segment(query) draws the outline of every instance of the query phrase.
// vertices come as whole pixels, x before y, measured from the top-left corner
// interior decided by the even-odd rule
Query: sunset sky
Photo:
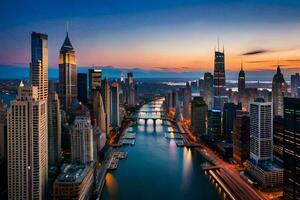
[[[0,65],[28,66],[30,59],[30,33],[34,31],[47,33],[49,37],[49,67],[57,68],[58,54],[66,33],[66,22],[69,21],[69,33],[70,39],[76,51],[78,66],[86,66],[99,65],[157,70],[182,71],[212,71],[214,51],[217,45],[217,37],[220,41],[220,49],[225,48],[226,70],[236,70],[240,68],[240,63],[243,58],[245,70],[273,70],[279,59],[279,64],[288,69],[300,68],[300,0],[293,0],[241,0],[237,1],[187,0],[106,0],[90,1],[68,0],[58,1],[23,1],[1,1],[0,12]]]

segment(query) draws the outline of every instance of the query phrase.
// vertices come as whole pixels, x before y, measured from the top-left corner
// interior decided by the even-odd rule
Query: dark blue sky
[[[253,70],[269,70],[274,68],[275,60],[280,59],[286,67],[293,68],[300,66],[300,62],[287,62],[287,60],[299,60],[300,46],[300,0],[241,0],[237,1],[205,0],[127,0],[69,1],[65,0],[57,1],[10,1],[6,0],[1,2],[0,13],[0,65],[11,65],[28,67],[30,60],[30,35],[31,31],[46,32],[49,36],[49,67],[57,68],[58,52],[64,39],[66,30],[66,22],[69,21],[69,29],[71,41],[76,50],[78,66],[106,65],[147,70],[190,71],[211,71],[213,63],[213,52],[218,36],[226,49],[226,69],[237,70],[243,53],[259,49],[263,50],[258,55],[244,56],[246,69]]]

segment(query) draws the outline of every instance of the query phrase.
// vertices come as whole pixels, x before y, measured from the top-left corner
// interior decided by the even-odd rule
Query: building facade
[[[283,116],[283,99],[285,95],[286,97],[287,91],[287,86],[282,73],[281,74],[280,66],[278,66],[277,69],[277,71],[273,78],[272,85],[272,95],[273,105],[274,115],[277,116]]]
[[[213,109],[208,111],[208,137],[210,141],[216,143],[221,141],[222,139],[222,135],[221,128],[222,124],[221,121],[222,113],[220,109]]]
[[[88,102],[88,87],[87,82],[88,82],[87,78],[87,74],[85,73],[78,73],[77,76],[77,90],[78,98],[77,96],[78,101],[79,101],[85,104]]]
[[[207,115],[207,106],[205,102],[202,97],[194,97],[194,98],[191,103],[191,128],[194,134],[196,134],[199,136],[208,134],[206,133]]]
[[[119,86],[117,81],[113,81],[111,87],[110,91],[111,91],[111,124],[112,127],[116,128],[120,126],[120,112],[119,93]]]

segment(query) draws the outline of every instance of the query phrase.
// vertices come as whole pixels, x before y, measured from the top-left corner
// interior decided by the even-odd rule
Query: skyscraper
[[[300,199],[300,98],[284,98],[284,142],[283,147],[284,151],[283,155],[284,167],[284,199]]]
[[[262,99],[256,99],[254,102],[250,103],[250,158],[257,164],[261,160],[271,160],[273,153],[272,146],[273,148],[273,115],[272,102],[266,102]]]
[[[112,83],[110,91],[111,91],[111,122],[111,126],[115,128],[119,126],[120,126],[120,119],[119,102],[119,87],[118,82],[114,80]]]
[[[96,91],[93,98],[93,116],[95,117],[96,121],[96,127],[98,127],[101,131],[102,133],[106,134],[106,115],[103,100],[102,96],[100,92],[101,91]]]
[[[57,92],[53,92],[49,94],[48,103],[48,150],[49,166],[59,166],[59,165],[61,161],[61,116],[60,103]]]
[[[226,101],[227,103],[228,98],[226,95],[226,89],[225,70],[225,61],[224,50],[223,48],[223,52],[220,52],[218,48],[218,51],[215,51],[214,70],[214,108],[221,109],[223,109],[223,105]]]
[[[30,85],[39,87],[38,88],[38,98],[42,100],[47,99],[48,97],[48,36],[45,34],[33,32],[31,35],[31,54],[30,75]]]
[[[194,97],[194,98],[191,103],[191,128],[193,132],[199,136],[204,135],[206,135],[206,131],[207,115],[207,106],[205,102],[202,97]]]
[[[110,106],[111,101],[110,100],[110,88],[109,81],[107,77],[106,77],[102,80],[101,85],[101,94],[104,106],[105,113],[106,115],[106,133],[107,137],[109,135],[110,119],[111,114],[110,111],[111,107]]]
[[[99,90],[101,88],[102,74],[102,70],[98,68],[94,69],[90,69],[88,70],[89,76],[89,90],[92,91]]]
[[[292,93],[293,97],[297,97],[297,89],[300,88],[300,77],[299,73],[295,73],[294,75],[291,75],[291,85]]]
[[[208,130],[207,128],[208,136],[209,140],[213,142],[219,142],[222,140],[221,127],[221,110],[217,109],[213,109],[208,111]]]
[[[94,160],[94,154],[93,145],[94,147],[93,138],[93,128],[91,124],[90,115],[88,110],[85,106],[81,104],[78,111],[71,130],[71,156],[72,162],[77,163],[83,163],[83,164]]]
[[[238,88],[239,98],[240,100],[243,96],[244,98],[245,90],[245,73],[243,69],[243,64],[241,64],[241,69],[239,73],[238,80]]]
[[[241,164],[246,161],[249,157],[250,149],[250,123],[249,112],[237,111],[234,125],[233,136],[233,159],[239,163]]]
[[[214,82],[213,75],[211,73],[207,72],[204,75],[204,94],[203,96],[205,101],[207,105],[209,110],[212,109],[213,105],[213,99],[214,91],[213,93],[214,89],[213,86]]]
[[[185,118],[189,118],[190,116],[190,110],[191,94],[191,88],[189,84],[189,82],[187,82],[183,92],[184,93],[183,96],[183,117]]]
[[[129,106],[135,106],[135,99],[136,101],[135,92],[135,88],[134,83],[133,76],[132,72],[129,72],[127,75],[127,102]]]
[[[46,199],[46,194],[48,171],[48,159],[47,128],[47,105],[46,100],[39,99],[39,92],[38,87],[33,86],[31,87],[25,87],[22,83],[18,88],[18,94],[15,100],[11,101],[11,105],[8,111],[7,119],[8,141],[8,199]]]
[[[283,99],[287,92],[286,82],[285,81],[282,72],[281,74],[280,66],[278,66],[277,69],[277,71],[273,78],[272,85],[272,93],[273,105],[274,113],[275,117],[276,115],[283,116]]]
[[[232,134],[234,122],[236,115],[236,111],[238,110],[242,110],[242,106],[241,103],[236,104],[232,103],[226,103],[224,104],[223,115],[223,132],[222,130],[223,139],[225,139],[229,142],[231,143],[232,141]]]
[[[60,50],[59,61],[59,85],[60,90],[59,94],[62,107],[65,111],[69,110],[71,105],[77,98],[77,77],[76,58],[75,51],[69,39],[68,33],[67,32],[65,40]]]
[[[88,79],[87,81],[87,74],[85,73],[78,73],[77,76],[77,87],[78,101],[79,101],[83,103],[87,103],[87,97],[88,93],[87,88],[88,88],[87,83]]]
[[[283,152],[284,134],[284,121],[282,116],[274,116],[273,123],[273,153],[274,161],[281,165],[283,164]]]

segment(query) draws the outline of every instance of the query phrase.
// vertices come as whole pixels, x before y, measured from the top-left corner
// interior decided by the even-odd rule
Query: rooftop
[[[91,166],[92,165],[86,164],[87,165],[83,164],[78,165],[74,164],[64,164],[61,168],[61,172],[57,179],[56,178],[56,182],[63,182],[68,183],[72,182],[81,183],[89,170]]]

